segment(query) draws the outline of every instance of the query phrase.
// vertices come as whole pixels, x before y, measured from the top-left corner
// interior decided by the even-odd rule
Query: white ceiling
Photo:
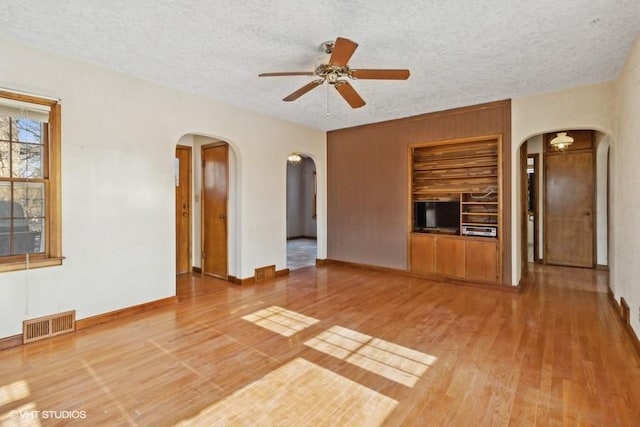
[[[169,86],[323,130],[330,130],[457,107],[615,79],[640,29],[640,0],[478,0],[474,1],[394,0],[281,0],[277,1],[165,0],[3,0],[0,4],[0,36]],[[294,102],[286,103],[280,100],[314,78],[305,76],[258,78],[258,73],[278,71],[310,71],[328,57],[320,49],[321,44],[340,36],[360,43],[349,64],[353,68],[409,68],[412,76],[406,81],[351,81],[368,105],[354,110],[329,86],[318,87]]]

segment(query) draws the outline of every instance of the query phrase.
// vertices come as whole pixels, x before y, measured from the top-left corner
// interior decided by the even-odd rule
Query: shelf
[[[497,158],[497,154],[493,155],[488,155],[477,157],[469,156],[447,157],[416,158],[414,157],[412,165],[414,170],[426,170],[421,168],[440,170],[445,169],[449,169],[453,167],[457,168],[478,167],[487,165],[492,166],[496,165]]]
[[[499,214],[496,212],[461,212],[461,215],[467,215],[486,216],[496,216]]]
[[[462,225],[481,226],[496,226],[498,225],[497,222],[461,222]]]
[[[497,201],[479,202],[474,202],[462,201],[464,202],[460,202],[464,205],[498,205],[498,203]]]

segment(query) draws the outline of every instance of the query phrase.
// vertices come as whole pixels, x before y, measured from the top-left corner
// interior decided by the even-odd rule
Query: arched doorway
[[[237,157],[232,145],[221,139],[204,135],[186,134],[177,143],[176,153],[187,150],[190,154],[190,160],[176,161],[176,188],[183,183],[191,190],[186,200],[178,198],[178,191],[176,195],[176,264],[187,246],[190,263],[187,271],[207,274],[224,279],[237,275],[238,268],[237,251]],[[188,218],[188,232],[179,237],[178,224]],[[187,167],[184,163],[188,163],[189,171],[186,175],[182,175],[180,164]],[[211,204],[211,195],[223,197]],[[212,160],[208,166],[207,159]]]
[[[609,136],[596,130],[568,130],[576,142],[560,151],[551,146],[550,141],[562,130],[534,135],[523,142],[520,147],[520,181],[521,265],[522,273],[526,272],[529,263],[540,263],[567,266],[608,269],[608,158]]]
[[[314,265],[317,257],[317,195],[316,166],[313,159],[300,153],[292,153],[288,158],[286,163],[287,173],[287,194],[286,198],[287,226],[287,269],[293,270]]]

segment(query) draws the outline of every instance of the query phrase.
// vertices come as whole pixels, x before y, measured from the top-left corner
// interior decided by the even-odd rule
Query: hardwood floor
[[[27,425],[35,411],[53,411],[35,421],[43,425],[154,425],[326,425],[445,426],[539,425],[636,426],[640,424],[640,360],[607,298],[606,272],[536,265],[522,293],[516,294],[452,285],[341,266],[328,266],[300,269],[287,277],[247,286],[236,286],[216,279],[189,274],[178,276],[178,304],[125,318],[66,335],[0,352],[0,425]]]

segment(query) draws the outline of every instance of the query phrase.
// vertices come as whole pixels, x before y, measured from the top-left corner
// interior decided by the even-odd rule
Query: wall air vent
[[[66,312],[23,321],[23,342],[24,344],[59,335],[75,331],[75,310]]]
[[[259,281],[266,280],[275,277],[276,274],[275,265],[271,265],[269,266],[258,268],[256,268],[254,274],[254,278],[256,282]]]

